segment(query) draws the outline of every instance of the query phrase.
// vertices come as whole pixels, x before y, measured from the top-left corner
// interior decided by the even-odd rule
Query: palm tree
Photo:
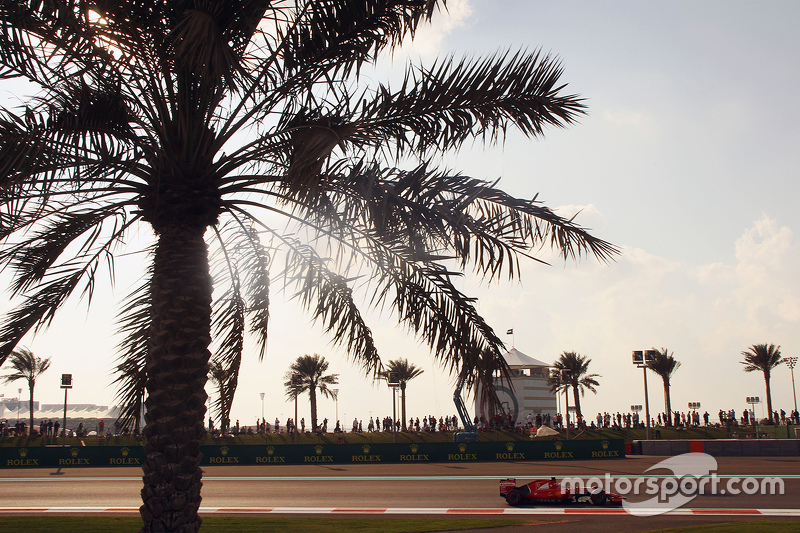
[[[498,358],[503,342],[452,280],[469,266],[488,279],[517,275],[520,262],[548,243],[566,259],[587,255],[608,261],[618,249],[533,200],[514,198],[491,183],[434,167],[429,161],[472,140],[496,143],[512,128],[531,138],[542,137],[545,127],[566,127],[586,111],[581,98],[566,92],[559,60],[539,52],[505,52],[486,58],[446,58],[429,67],[410,65],[399,88],[374,82],[361,75],[371,62],[396,48],[445,3],[390,0],[265,0],[96,2],[23,0],[0,5],[0,79],[22,78],[35,90],[19,109],[0,110],[0,266],[14,273],[10,291],[21,303],[0,322],[0,363],[29,331],[45,327],[72,294],[93,296],[99,275],[135,234],[144,237],[152,266],[146,280],[135,291],[137,308],[148,306],[149,312],[127,321],[129,339],[136,329],[146,332],[146,346],[122,352],[137,357],[146,378],[143,530],[198,530],[201,480],[199,444],[204,426],[207,372],[212,350],[233,369],[245,334],[255,334],[261,357],[265,352],[269,311],[269,272],[274,254],[281,253],[280,273],[296,298],[368,374],[381,370],[371,331],[352,295],[357,280],[370,280],[370,307],[388,302],[399,321],[426,342],[436,358],[458,373],[469,356],[488,348]],[[212,276],[208,247],[220,258],[223,276]]]
[[[301,393],[308,392],[310,399],[312,429],[317,431],[317,391],[325,397],[336,399],[336,393],[328,386],[338,384],[338,374],[332,374],[324,375],[329,366],[329,362],[319,355],[315,353],[313,356],[307,355],[300,356],[290,367],[290,369],[285,375],[286,382],[284,384],[288,398],[296,400]]]
[[[504,413],[504,407],[497,394],[497,383],[506,384],[513,390],[513,384],[510,378],[509,368],[503,359],[495,357],[491,350],[485,350],[481,352],[475,367],[475,371],[467,374],[466,386],[475,393],[478,405],[485,406],[487,416],[490,421],[494,420],[496,413]]]
[[[659,350],[652,348],[656,352],[654,359],[646,366],[651,370],[661,377],[663,381],[666,415],[666,424],[672,426],[672,416],[670,390],[670,380],[675,371],[680,367],[681,363],[675,359],[673,354],[670,354],[666,348]]]
[[[151,307],[149,297],[149,280],[132,292],[124,302],[120,312],[121,318],[118,322],[118,332],[124,336],[124,340],[118,345],[118,363],[115,370],[117,376],[114,381],[118,386],[116,399],[121,408],[117,421],[121,429],[133,427],[134,434],[139,435],[146,393],[147,374],[145,367],[148,347],[149,331],[147,325],[151,315]]]
[[[783,362],[780,351],[780,347],[773,344],[760,344],[753,345],[741,353],[744,358],[740,363],[745,365],[744,372],[760,371],[763,373],[766,387],[766,397],[770,424],[773,419],[770,379],[771,370]]]
[[[414,364],[409,364],[408,360],[403,358],[388,361],[385,367],[385,370],[380,373],[380,377],[389,381],[391,374],[397,380],[401,393],[401,418],[403,425],[407,424],[406,411],[406,389],[408,381],[412,380],[424,372],[424,370],[415,366]]]
[[[51,358],[47,358],[43,359],[34,355],[29,349],[23,347],[12,351],[8,359],[12,372],[3,376],[4,382],[9,383],[23,378],[27,382],[29,389],[29,394],[30,432],[34,427],[34,391],[36,379],[50,367],[51,363]]]
[[[220,429],[223,433],[228,430],[230,426],[230,413],[232,405],[233,397],[230,390],[230,383],[233,372],[221,362],[213,359],[209,365],[209,379],[217,389],[218,397],[214,404],[219,415],[220,425]]]
[[[548,381],[551,387],[551,392],[560,392],[565,390],[569,387],[572,388],[577,417],[582,419],[582,413],[580,403],[580,396],[585,395],[585,388],[596,394],[596,387],[600,385],[595,378],[602,377],[598,374],[588,374],[588,366],[591,360],[574,352],[570,352],[564,351],[555,362],[552,368]],[[562,376],[562,370],[569,371],[568,375]]]

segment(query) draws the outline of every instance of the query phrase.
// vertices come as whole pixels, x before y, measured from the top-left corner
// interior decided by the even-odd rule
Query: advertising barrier
[[[377,443],[373,444],[255,445],[218,444],[201,446],[203,466],[222,465],[323,464],[396,463],[518,461],[531,461],[621,458],[625,456],[624,440],[582,440],[510,441],[455,443]],[[0,447],[0,468],[20,468],[90,466],[140,466],[144,460],[144,449],[139,446],[94,446],[48,447],[33,446],[29,447]]]

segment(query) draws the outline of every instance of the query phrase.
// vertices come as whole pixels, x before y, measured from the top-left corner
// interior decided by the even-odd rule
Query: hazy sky
[[[590,112],[577,126],[548,132],[545,139],[531,141],[513,133],[500,148],[469,147],[446,158],[445,165],[479,178],[502,179],[499,185],[514,196],[539,198],[566,216],[581,210],[577,221],[623,249],[615,264],[552,261],[552,266],[526,265],[520,283],[485,286],[467,278],[464,289],[480,297],[480,310],[498,332],[513,328],[515,347],[533,357],[552,362],[562,351],[576,351],[591,358],[590,370],[602,375],[597,395],[590,393],[581,401],[587,416],[644,403],[642,372],[631,364],[630,353],[634,349],[668,348],[682,364],[672,381],[673,408],[686,410],[687,402],[698,401],[708,411],[746,408],[745,396],[766,396],[761,373],[743,373],[740,353],[755,343],[776,343],[786,357],[800,352],[800,285],[796,273],[800,250],[793,233],[800,228],[796,179],[800,162],[800,68],[800,4],[793,2],[573,2],[505,1],[449,1],[450,15],[441,17],[401,56],[377,69],[376,77],[388,76],[408,56],[429,64],[439,55],[483,55],[508,49],[540,49],[561,58],[568,90],[584,96]],[[366,382],[342,351],[332,348],[294,304],[274,291],[268,354],[263,362],[246,357],[231,418],[250,425],[261,413],[260,392],[265,392],[264,411],[268,420],[291,417],[295,408],[284,400],[283,375],[298,355],[320,353],[331,362],[330,371],[340,373],[339,419],[391,415],[391,395],[386,387]],[[136,259],[122,259],[116,288],[98,295],[89,314],[77,303],[45,333],[23,342],[38,355],[53,357],[53,367],[37,382],[37,399],[46,404],[63,401],[59,374],[72,372],[75,385],[69,402],[113,404],[114,388],[110,385],[116,340],[113,336],[114,301],[137,282]],[[413,416],[454,414],[451,378],[437,369],[426,349],[395,325],[392,316],[372,316],[371,324],[384,360],[405,357],[426,371],[408,386],[408,414]],[[790,370],[781,365],[772,377],[773,404],[788,411],[793,407]],[[664,409],[660,378],[649,374],[651,413]],[[334,420],[336,404],[322,398],[319,415]],[[22,383],[0,384],[0,393],[14,397]],[[301,396],[300,415],[309,418],[307,398]],[[14,90],[0,85],[6,99]]]

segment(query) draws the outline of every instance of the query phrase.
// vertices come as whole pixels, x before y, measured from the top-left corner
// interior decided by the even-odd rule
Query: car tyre
[[[604,491],[599,491],[590,495],[590,500],[592,504],[598,506],[602,506],[606,503],[607,497]]]
[[[506,495],[506,499],[508,504],[512,506],[517,506],[521,503],[522,499],[522,495],[517,489],[511,489]]]

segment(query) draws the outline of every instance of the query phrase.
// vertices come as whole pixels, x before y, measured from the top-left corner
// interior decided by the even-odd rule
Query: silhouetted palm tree
[[[301,394],[308,391],[310,400],[312,429],[317,431],[317,392],[326,397],[336,399],[336,393],[328,386],[338,384],[338,374],[324,374],[329,366],[329,362],[319,355],[315,353],[313,356],[307,355],[301,356],[290,366],[290,370],[285,374],[285,385],[287,397],[295,399]]]
[[[502,358],[495,357],[489,349],[481,352],[475,367],[475,371],[468,374],[466,385],[475,394],[478,405],[486,407],[486,414],[489,421],[493,421],[496,414],[504,412],[504,407],[498,398],[497,389],[498,383],[507,384],[513,391],[513,384],[510,379],[509,369]]]
[[[120,407],[120,413],[117,420],[121,429],[133,427],[134,434],[139,434],[146,393],[147,373],[145,369],[150,331],[149,322],[151,314],[149,280],[141,285],[124,300],[118,323],[118,332],[124,336],[124,340],[118,345],[118,363],[115,370],[116,376],[114,381],[118,386],[115,399]]]
[[[672,415],[670,391],[670,381],[672,376],[681,364],[675,359],[673,354],[670,354],[666,348],[659,350],[652,348],[656,352],[653,360],[647,364],[648,368],[661,377],[663,381],[666,415],[666,425],[672,425]]]
[[[408,360],[404,358],[388,361],[385,367],[385,370],[380,373],[381,377],[389,381],[392,373],[397,380],[401,393],[401,420],[404,427],[408,422],[406,412],[406,389],[408,381],[412,380],[425,371],[417,367],[413,364],[409,364]]]
[[[213,406],[218,414],[221,431],[226,432],[230,427],[230,413],[232,405],[233,396],[230,390],[230,382],[232,375],[232,371],[219,361],[213,360],[209,365],[209,379],[217,390],[217,398]]]
[[[537,201],[513,198],[490,183],[431,166],[436,156],[473,140],[497,142],[509,128],[539,138],[547,126],[566,127],[584,112],[582,99],[565,92],[560,62],[539,52],[500,53],[489,58],[443,59],[429,68],[410,66],[398,89],[360,75],[380,55],[392,51],[445,3],[390,0],[144,0],[135,2],[21,1],[0,3],[0,78],[23,78],[39,91],[18,110],[0,109],[0,266],[14,271],[10,290],[22,303],[0,322],[0,363],[30,330],[46,326],[72,293],[92,296],[98,276],[134,233],[145,240],[153,263],[139,302],[151,308],[137,323],[148,335],[142,367],[146,377],[145,451],[142,501],[143,530],[192,530],[200,528],[201,477],[199,445],[205,421],[206,385],[213,336],[215,356],[234,369],[244,334],[254,333],[263,356],[267,338],[270,258],[262,239],[281,251],[280,271],[296,298],[369,373],[380,371],[380,360],[369,329],[352,295],[355,280],[372,280],[370,305],[390,304],[397,318],[430,346],[435,356],[458,373],[470,354],[489,348],[498,358],[503,343],[452,280],[461,273],[443,261],[448,258],[489,278],[518,275],[518,261],[548,243],[566,258],[590,254],[606,261],[617,249]],[[224,276],[211,277],[208,245],[223,249]]]
[[[740,363],[745,365],[744,372],[762,371],[764,377],[766,388],[766,397],[770,422],[773,421],[772,401],[771,397],[770,380],[771,370],[783,362],[780,351],[780,347],[773,344],[760,344],[753,345],[741,353],[744,358]]]
[[[13,372],[2,376],[6,384],[23,378],[27,383],[29,388],[29,410],[30,416],[29,431],[33,432],[34,424],[34,391],[36,379],[50,367],[51,362],[51,358],[44,358],[36,357],[28,348],[20,348],[11,352],[7,360]]]
[[[600,385],[595,378],[602,377],[598,374],[588,374],[588,366],[591,360],[574,352],[569,352],[565,351],[560,356],[551,369],[551,373],[548,381],[551,387],[551,392],[560,392],[569,387],[572,388],[577,417],[582,418],[582,413],[580,403],[580,396],[585,395],[585,388],[596,394],[596,387]],[[569,371],[569,377],[562,377],[562,370]]]

